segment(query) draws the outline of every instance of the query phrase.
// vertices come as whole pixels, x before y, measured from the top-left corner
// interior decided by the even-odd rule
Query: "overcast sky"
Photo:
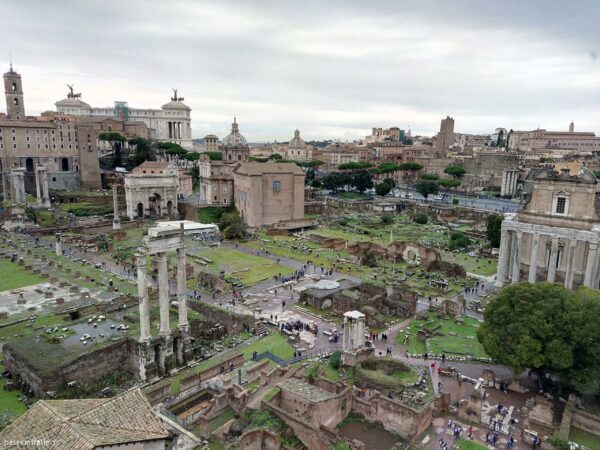
[[[347,0],[293,1],[77,0],[0,2],[0,66],[4,73],[11,52],[15,70],[22,74],[28,115],[55,108],[54,102],[67,96],[66,83],[74,83],[83,100],[94,106],[109,106],[116,100],[127,100],[132,107],[159,107],[169,100],[174,86],[192,109],[193,137],[202,137],[210,131],[224,137],[235,113],[242,133],[250,140],[289,140],[298,127],[305,139],[333,138],[352,139],[366,135],[373,126],[410,128],[413,133],[432,134],[438,130],[441,117],[454,116],[456,132],[491,133],[495,127],[522,129],[542,128],[565,130],[572,119],[578,131],[600,131],[600,1],[567,0],[519,1],[405,1]]]

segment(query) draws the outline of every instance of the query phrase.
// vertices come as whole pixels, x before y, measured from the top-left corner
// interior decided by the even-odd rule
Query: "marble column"
[[[531,247],[529,268],[528,283],[536,283],[537,277],[537,269],[539,246],[540,236],[537,232],[532,235],[532,242]]]
[[[178,309],[178,328],[182,331],[189,332],[189,327],[187,313],[187,302],[186,269],[186,252],[184,247],[177,250],[177,259],[178,263],[177,268],[177,287]]]
[[[158,293],[160,316],[160,335],[170,335],[169,310],[169,292],[168,277],[167,256],[165,252],[157,254],[158,270]]]
[[[34,173],[35,178],[36,190],[37,205],[41,207],[42,205],[42,200],[41,185],[40,174],[37,166]]]
[[[550,257],[548,265],[547,280],[550,284],[555,282],[557,266],[558,256],[558,246],[559,242],[557,237],[553,237],[552,240]]]
[[[26,201],[26,196],[25,192],[24,183],[25,169],[23,168],[11,169],[11,191],[13,195],[12,199],[14,203],[20,204],[24,204]]]
[[[590,242],[588,245],[588,254],[586,264],[585,276],[584,281],[584,285],[588,287],[592,287],[595,277],[594,271],[596,266],[597,254],[597,248],[598,244],[594,242]]]
[[[149,341],[151,337],[150,328],[150,322],[149,301],[147,284],[146,269],[147,262],[146,255],[136,254],[137,282],[139,302],[140,320],[140,341],[145,342]]]
[[[568,289],[573,289],[573,284],[574,274],[576,269],[575,264],[576,263],[575,258],[575,251],[577,244],[577,240],[571,239],[569,243],[568,253],[567,257],[568,257],[566,268],[567,266],[564,286]]]
[[[510,260],[510,253],[511,247],[510,243],[511,237],[511,233],[508,231],[503,229],[501,232],[501,240],[499,252],[499,256],[497,272],[496,281],[495,286],[499,287],[503,286],[506,280],[508,273],[508,268]]]
[[[115,183],[113,186],[112,184],[113,204],[113,230],[119,230],[121,229],[121,225],[118,206],[118,187]]]
[[[58,256],[62,256],[62,252],[61,233],[59,232],[58,231],[55,235],[55,254]]]
[[[518,282],[520,277],[520,250],[522,242],[522,232],[518,231],[514,234],[516,234],[516,239],[513,239],[512,252],[512,260],[511,279],[512,283]]]

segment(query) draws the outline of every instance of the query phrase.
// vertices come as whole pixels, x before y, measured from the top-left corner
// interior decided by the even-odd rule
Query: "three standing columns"
[[[140,341],[145,342],[151,340],[150,321],[150,310],[148,290],[147,269],[147,254],[136,254],[137,278],[137,283],[139,300],[140,322]],[[171,334],[169,311],[170,306],[169,301],[168,260],[166,252],[157,253],[158,273],[158,278],[157,282],[159,306],[160,324],[160,336],[167,336]],[[177,287],[178,309],[178,328],[184,332],[189,332],[189,325],[187,315],[186,270],[186,257],[185,248],[182,247],[177,250]]]

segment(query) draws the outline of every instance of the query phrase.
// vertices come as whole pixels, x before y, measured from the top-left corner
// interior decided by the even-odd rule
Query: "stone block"
[[[64,298],[60,297],[59,297],[55,299],[56,304],[60,305],[64,304]]]

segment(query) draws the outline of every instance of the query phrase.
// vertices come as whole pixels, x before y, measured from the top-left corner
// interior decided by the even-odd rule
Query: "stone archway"
[[[161,205],[161,198],[160,194],[157,193],[153,193],[149,198],[148,209],[151,216],[155,216],[160,217],[162,216]]]
[[[34,172],[34,162],[32,158],[27,158],[25,161],[25,165],[26,171],[27,173],[31,173]]]
[[[175,356],[177,365],[181,365],[184,364],[183,348],[183,344],[181,338],[176,336],[173,340],[173,352]]]
[[[144,218],[144,207],[143,203],[139,202],[137,206],[137,218]]]
[[[167,215],[170,217],[172,217],[173,211],[173,203],[170,199],[167,203]]]
[[[65,172],[69,171],[69,162],[68,158],[62,158],[61,163],[61,171]]]
[[[157,369],[157,373],[160,375],[164,374],[165,370],[165,359],[164,350],[161,343],[158,344],[154,346],[154,361],[156,365]]]

